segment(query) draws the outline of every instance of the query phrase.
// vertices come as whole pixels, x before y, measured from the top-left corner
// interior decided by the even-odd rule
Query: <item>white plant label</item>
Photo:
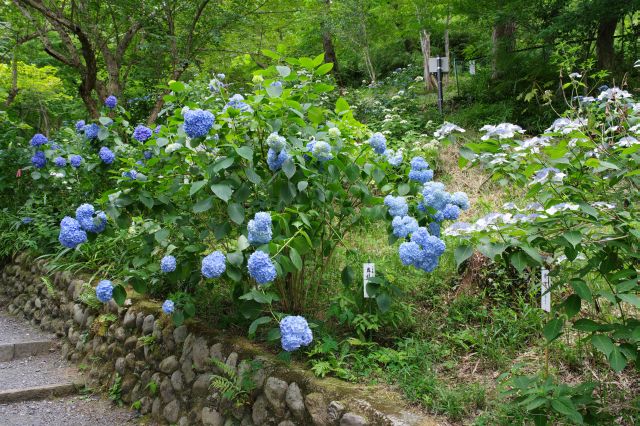
[[[363,266],[363,284],[364,298],[370,298],[367,291],[367,285],[369,281],[369,278],[371,278],[375,276],[375,264],[373,263],[364,263]]]
[[[541,268],[541,309],[547,312],[551,312],[551,283],[549,275],[549,270],[545,268]]]

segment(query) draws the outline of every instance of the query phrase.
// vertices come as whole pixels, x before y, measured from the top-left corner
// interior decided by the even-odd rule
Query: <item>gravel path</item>
[[[73,382],[77,375],[76,370],[70,366],[61,358],[59,353],[51,353],[41,355],[28,357],[5,362],[0,362],[0,389],[4,390],[13,389],[20,389],[42,385],[46,385]]]
[[[78,396],[50,400],[34,401],[29,401],[4,405],[0,404],[0,425],[7,426],[105,426],[132,425],[153,425],[156,423],[150,423],[137,418],[136,414],[132,411],[114,406],[111,402],[92,396],[84,397]]]
[[[32,326],[24,320],[13,317],[4,312],[0,311],[0,344],[16,343],[19,342],[41,340],[51,340],[54,336],[46,333]]]

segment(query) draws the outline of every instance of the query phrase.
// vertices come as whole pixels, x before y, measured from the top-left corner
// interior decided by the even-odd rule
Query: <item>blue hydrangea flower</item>
[[[285,137],[281,136],[275,131],[268,136],[266,141],[267,145],[277,153],[281,152],[286,146],[287,142]]]
[[[374,133],[370,138],[368,142],[377,154],[382,154],[385,152],[386,148],[386,140],[385,136],[381,133],[377,132],[379,133]]]
[[[457,220],[461,212],[460,207],[454,204],[447,204],[443,210],[442,211],[443,216],[445,220]]]
[[[157,134],[159,134],[162,128],[162,126],[161,125],[157,125],[154,129],[154,133]]]
[[[76,122],[75,127],[77,133],[80,133],[84,131],[85,123],[85,121],[84,120],[80,120]]]
[[[247,112],[251,113],[253,110],[244,100],[243,96],[239,94],[234,94],[230,99],[223,109],[223,112],[230,108],[234,108],[239,110],[242,112]]]
[[[138,125],[134,130],[133,134],[133,138],[142,143],[144,142],[151,137],[153,133],[151,129],[143,125]]]
[[[215,251],[204,258],[203,258],[202,262],[201,271],[203,276],[207,278],[217,278],[221,276],[226,270],[226,257],[221,251]]]
[[[387,195],[384,200],[384,204],[389,208],[388,212],[392,217],[399,216],[406,216],[408,212],[408,206],[406,201],[404,197],[399,196],[395,197],[391,195]]]
[[[21,220],[22,224],[29,224],[33,222],[33,218],[29,217],[23,217]]]
[[[147,150],[143,152],[143,157],[144,155],[145,160],[148,160],[152,158],[153,156],[153,152],[151,151]]]
[[[76,219],[83,230],[94,233],[99,233],[105,230],[107,222],[106,214],[102,211],[95,211],[94,207],[90,204],[85,203],[79,206],[76,210]]]
[[[77,168],[79,168],[82,162],[82,157],[79,155],[72,155],[70,159],[70,163],[72,167]]]
[[[408,216],[395,216],[392,221],[393,233],[396,237],[401,238],[407,237],[410,234],[418,229],[418,223],[416,219],[412,217]]]
[[[415,266],[420,269],[426,272],[430,272],[434,271],[437,267],[439,262],[439,257],[435,256],[431,256],[423,254],[423,255],[420,259]]]
[[[256,251],[248,258],[248,267],[249,275],[260,284],[265,284],[274,280],[277,274],[275,267],[270,258],[269,255],[262,251]]]
[[[34,155],[32,156],[31,161],[34,167],[38,168],[42,168],[45,167],[46,163],[46,157],[44,152],[42,151],[36,151]]]
[[[168,315],[173,313],[175,309],[175,305],[173,301],[168,299],[166,300],[165,300],[162,306],[162,309],[165,314],[169,314]]]
[[[409,175],[409,179],[414,180],[423,184],[432,180],[433,180],[434,173],[433,170],[410,170]]]
[[[282,87],[282,82],[280,81],[275,81],[270,84],[271,87]]]
[[[401,150],[396,151],[389,149],[387,149],[384,153],[385,157],[387,158],[387,162],[393,167],[397,167],[402,164],[403,160],[403,154]]]
[[[451,195],[451,203],[456,205],[461,208],[459,209],[465,210],[469,209],[470,205],[468,197],[466,193],[462,192],[456,192]]]
[[[250,220],[247,227],[248,231],[248,240],[251,244],[256,245],[265,244],[270,242],[272,238],[272,219],[270,213],[266,212],[259,212],[255,214],[254,218]]]
[[[423,157],[417,156],[413,158],[412,159],[410,163],[412,171],[413,170],[419,170],[417,171],[429,169],[430,167],[429,165]]]
[[[430,224],[429,222],[429,233],[434,236],[439,237],[440,237],[441,233],[441,227],[439,223],[435,222],[431,222]]]
[[[97,139],[99,131],[100,130],[98,125],[94,123],[84,126],[83,131],[84,129],[85,137],[89,140]]]
[[[176,259],[175,257],[171,255],[166,255],[168,256],[164,256],[161,260],[161,271],[164,273],[169,273],[175,271],[176,267]]]
[[[124,172],[122,172],[122,177],[128,178],[132,180],[135,180],[137,177],[137,171],[132,169],[132,170]]]
[[[431,235],[426,238],[424,242],[421,246],[424,251],[431,255],[439,257],[443,254],[446,248],[445,242],[438,237]]]
[[[444,184],[437,182],[428,182],[424,185],[422,193],[423,197],[423,201],[426,206],[431,207],[438,211],[442,210],[450,201],[450,194],[444,190]]]
[[[56,151],[60,149],[61,148],[59,144],[55,142],[51,142],[50,145],[50,149],[54,151]]]
[[[67,163],[66,159],[60,156],[59,156],[54,159],[54,164],[59,167],[65,167]]]
[[[111,109],[115,108],[117,105],[117,99],[114,95],[110,95],[105,99],[104,104],[107,107]]]
[[[321,162],[330,160],[333,158],[332,149],[330,145],[326,142],[322,141],[317,141],[314,145],[312,151],[313,155]]]
[[[59,241],[62,245],[68,248],[74,248],[78,245],[82,243],[87,241],[87,235],[85,231],[81,229],[80,223],[75,219],[67,216],[62,219],[60,224],[60,228]]]
[[[101,280],[96,288],[96,296],[99,301],[103,303],[107,303],[112,299],[113,293],[114,288],[112,282],[108,280]]]
[[[407,266],[414,265],[418,263],[422,255],[422,250],[418,244],[412,241],[413,242],[404,242],[400,245],[399,250],[399,256],[403,264]]]
[[[99,156],[103,162],[103,163],[108,164],[112,164],[115,159],[115,154],[107,147],[102,146],[99,152]]]
[[[417,181],[423,184],[432,180],[434,175],[433,171],[429,169],[429,165],[421,156],[415,156],[411,161],[411,169],[409,173],[409,179]]]
[[[184,113],[184,128],[185,132],[189,137],[194,138],[206,136],[212,127],[215,121],[215,116],[210,111],[199,109],[189,110]]]
[[[286,316],[280,323],[281,345],[283,349],[288,352],[294,351],[298,349],[302,346],[308,346],[313,340],[313,334],[305,318],[301,316]]]
[[[434,222],[440,223],[444,221],[445,219],[443,212],[444,211],[436,211],[432,216],[432,218],[436,221]]]
[[[43,135],[43,134],[38,133],[34,135],[30,141],[30,145],[33,147],[38,147],[48,143],[48,138]]]
[[[424,227],[419,227],[418,229],[411,234],[411,241],[416,243],[422,247],[427,243],[427,240],[430,235],[429,231]]]
[[[269,148],[267,155],[267,163],[270,170],[274,172],[278,170],[282,167],[283,163],[291,157],[286,150],[283,150],[278,153],[276,153],[273,149]]]

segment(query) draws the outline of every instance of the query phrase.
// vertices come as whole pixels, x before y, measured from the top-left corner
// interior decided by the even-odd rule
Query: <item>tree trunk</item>
[[[451,15],[448,12],[446,20],[444,34],[444,54],[449,64],[449,68],[451,71],[450,54],[450,50],[449,31],[449,27]],[[449,84],[449,76],[450,72],[445,74],[444,75],[444,84],[447,85]]]
[[[601,69],[613,70],[615,63],[614,36],[617,25],[617,17],[608,17],[599,22],[597,34],[596,46],[598,65]]]
[[[506,21],[494,25],[492,33],[492,54],[492,79],[497,79],[503,74],[505,67],[515,49],[515,36],[516,26],[514,21]]]
[[[17,57],[17,51],[18,47],[16,46],[14,49],[12,58],[11,71],[12,78],[11,79],[11,88],[9,91],[8,96],[5,102],[5,107],[9,107],[16,97],[19,91],[18,86],[18,80]]]
[[[432,80],[430,71],[429,67],[430,47],[430,34],[424,29],[420,31],[420,37],[421,49],[423,57],[423,77],[425,86],[425,90],[429,91],[433,89],[435,85]]]
[[[372,63],[369,50],[368,45],[365,45],[363,50],[366,68],[372,83],[376,83],[376,76],[375,69]]]
[[[333,67],[332,71],[336,76],[338,72],[338,63],[337,56],[335,50],[329,25],[326,18],[321,23],[322,36],[323,48],[325,56],[324,58],[326,63],[333,63]],[[331,4],[331,0],[325,0],[326,12],[329,13],[330,8]]]

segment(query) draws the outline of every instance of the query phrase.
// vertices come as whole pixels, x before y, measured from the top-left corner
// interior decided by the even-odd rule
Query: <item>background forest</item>
[[[92,284],[107,276],[115,282],[115,301],[135,293],[170,302],[174,321],[198,319],[217,328],[258,340],[287,362],[301,361],[320,377],[331,376],[355,382],[385,384],[444,424],[637,424],[640,420],[638,240],[638,143],[640,104],[632,102],[640,86],[640,0],[77,0],[0,0],[0,260],[25,250],[48,260],[53,269],[92,274]],[[423,202],[431,195],[420,185],[432,179],[446,186],[448,198],[465,191],[444,219],[434,219],[441,209],[423,204],[410,205],[421,226],[446,243],[433,268],[412,269],[396,243],[411,237],[397,234],[393,195]],[[516,209],[536,200],[542,208],[567,215],[562,222],[520,223],[496,236],[439,235],[442,220],[493,221],[499,209]],[[62,247],[60,220],[84,202],[105,210],[103,227],[84,244]],[[268,328],[287,314],[304,314],[313,330],[313,343],[293,353],[278,349],[279,328]],[[273,285],[251,287],[243,271],[252,244],[275,259]],[[444,113],[438,111],[436,82],[427,57],[448,57],[451,71],[444,75]],[[549,263],[555,286],[552,313],[540,310],[540,266]],[[222,273],[201,271],[206,279],[222,277],[214,286],[200,276],[200,254],[224,248]],[[243,226],[269,211],[269,237],[258,246]],[[364,262],[376,263],[375,298],[363,298],[360,271]],[[203,134],[186,128],[189,109],[205,124]],[[82,303],[101,305],[91,290]],[[616,152],[611,159],[599,156],[603,146]],[[173,270],[159,260],[173,253]],[[49,144],[39,160],[32,151]],[[429,180],[411,177],[429,170]],[[49,139],[34,144],[36,132]],[[323,190],[307,197],[306,188]],[[91,206],[91,220],[100,218]]]

